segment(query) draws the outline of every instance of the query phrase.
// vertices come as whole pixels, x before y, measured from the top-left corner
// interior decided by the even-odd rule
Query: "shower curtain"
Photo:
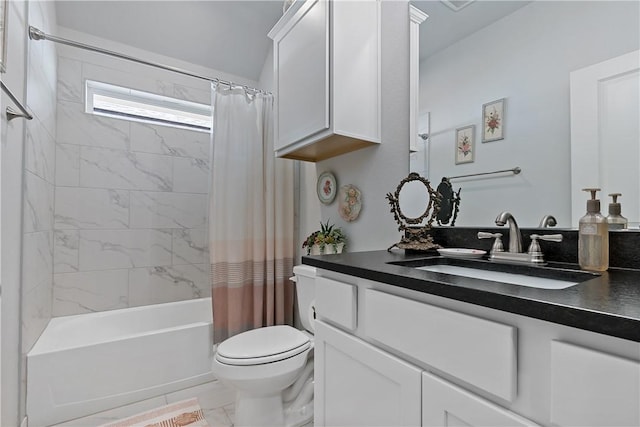
[[[275,158],[273,148],[273,96],[252,93],[238,86],[233,87],[212,83],[213,116],[211,186],[209,209],[209,230],[214,336],[215,343],[244,331],[264,326],[293,323],[293,285],[289,280],[292,274],[294,251],[293,168],[292,161]]]

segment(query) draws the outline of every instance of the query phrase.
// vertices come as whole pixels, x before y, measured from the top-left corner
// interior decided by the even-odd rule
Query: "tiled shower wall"
[[[52,300],[54,179],[56,119],[56,48],[54,44],[32,43],[27,46],[27,85],[26,104],[33,113],[33,119],[25,122],[23,194],[22,301],[21,327],[22,331],[22,351],[24,355],[30,350],[51,317]],[[52,3],[35,1],[28,4],[28,23],[46,31],[51,31],[56,29],[55,10]]]
[[[84,112],[84,81],[89,79],[173,97],[209,104],[210,96],[207,82],[195,82],[193,87],[173,80],[170,73],[161,74],[139,66],[113,59],[97,58],[65,49],[58,58],[58,79],[54,230],[54,259],[53,316],[60,316],[210,296],[207,226],[210,134],[97,116]]]

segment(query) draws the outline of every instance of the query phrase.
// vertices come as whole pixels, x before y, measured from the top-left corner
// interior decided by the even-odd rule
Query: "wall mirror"
[[[501,174],[458,179],[451,183],[462,188],[463,207],[456,221],[455,226],[494,226],[495,215],[504,210],[511,211],[523,227],[537,227],[544,215],[554,215],[560,228],[576,228],[578,217],[584,214],[586,200],[578,189],[594,185],[603,188],[601,196],[602,213],[606,216],[609,202],[607,194],[621,192],[622,214],[629,219],[630,228],[637,228],[640,221],[640,193],[637,189],[640,161],[638,113],[625,116],[624,126],[607,119],[605,132],[589,131],[588,121],[572,120],[570,80],[572,73],[640,49],[640,2],[612,2],[604,1],[472,1],[456,12],[439,1],[411,1],[413,5],[430,15],[420,26],[420,65],[418,133],[428,133],[426,140],[415,135],[417,151],[410,154],[410,172],[416,172],[437,184],[442,178],[501,170],[518,165],[523,169],[521,174]],[[604,163],[603,170],[621,161],[619,156],[635,159],[624,183],[592,173],[572,179],[572,171],[589,159]],[[504,139],[483,142],[482,105],[504,98]],[[625,145],[592,154],[571,147],[572,140],[580,131],[596,135],[611,135]],[[456,129],[476,125],[474,161],[461,164],[455,162]],[[626,93],[625,102],[633,103],[610,111],[637,111],[640,94],[627,88],[637,86],[640,76],[637,70],[626,75],[637,83],[621,82],[619,86],[604,88],[611,94]],[[625,190],[630,182],[636,183],[634,188]]]
[[[388,193],[386,197],[391,207],[391,211],[398,225],[398,229],[401,233],[401,241],[391,246],[388,250],[395,248],[425,251],[440,248],[433,240],[429,233],[433,223],[440,209],[440,195],[431,186],[428,180],[416,173],[411,173],[400,182],[394,193]]]

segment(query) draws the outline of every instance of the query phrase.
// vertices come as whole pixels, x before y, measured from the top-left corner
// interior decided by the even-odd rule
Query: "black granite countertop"
[[[557,290],[540,289],[431,272],[389,263],[415,260],[430,256],[423,254],[406,254],[399,249],[391,252],[381,251],[346,253],[338,255],[306,256],[301,260],[305,264],[353,276],[508,312],[634,341],[640,342],[640,270],[615,268],[568,288]],[[577,266],[570,264],[558,264],[549,266],[577,270]]]

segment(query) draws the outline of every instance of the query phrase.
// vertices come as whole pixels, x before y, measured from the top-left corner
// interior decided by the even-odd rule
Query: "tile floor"
[[[96,427],[106,423],[115,421],[171,403],[191,398],[197,397],[206,419],[211,427],[232,427],[234,420],[235,393],[217,381],[213,381],[201,385],[120,407],[86,417],[77,419],[53,426],[51,427]]]

